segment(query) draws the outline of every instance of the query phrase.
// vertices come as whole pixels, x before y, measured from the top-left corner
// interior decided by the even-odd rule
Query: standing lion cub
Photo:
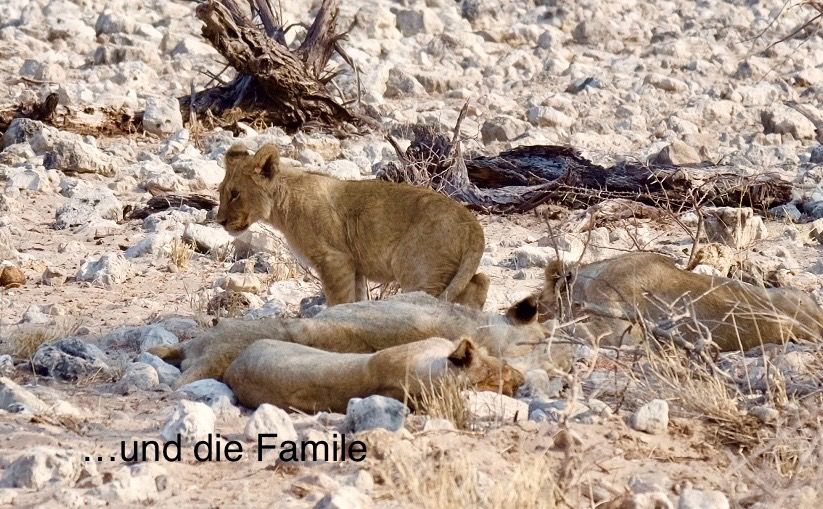
[[[404,292],[420,290],[445,300],[483,308],[490,281],[485,274],[476,273],[484,248],[484,232],[476,218],[464,207],[445,196],[432,190],[382,181],[342,181],[329,176],[279,165],[278,149],[270,143],[253,153],[243,145],[235,144],[225,154],[226,175],[219,188],[220,200],[217,221],[230,233],[240,233],[259,220],[265,221],[283,233],[290,247],[317,270],[329,306],[367,299],[367,280],[398,283]]]

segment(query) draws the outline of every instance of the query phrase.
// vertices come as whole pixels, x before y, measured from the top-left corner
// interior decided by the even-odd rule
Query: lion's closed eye
[[[236,201],[239,197],[239,192],[236,190],[231,190],[229,198],[230,198],[230,202]]]

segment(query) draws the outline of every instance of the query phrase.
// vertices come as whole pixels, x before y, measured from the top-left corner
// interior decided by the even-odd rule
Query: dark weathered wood
[[[543,203],[552,202],[575,208],[584,208],[607,199],[623,199],[674,210],[684,210],[700,205],[725,206],[749,206],[761,211],[791,201],[792,184],[772,174],[749,176],[729,166],[672,166],[632,163],[621,163],[607,168],[586,160],[572,147],[556,146],[524,146],[505,151],[495,156],[481,156],[465,159],[459,154],[459,141],[456,135],[450,141],[446,136],[418,126],[412,129],[413,139],[408,149],[402,153],[394,139],[389,140],[398,152],[400,163],[387,165],[377,176],[384,179],[430,186],[464,203],[470,208],[491,213],[525,212]]]
[[[184,205],[195,208],[206,210],[210,210],[218,205],[218,201],[213,197],[208,195],[195,193],[187,194],[166,193],[154,196],[142,207],[133,211],[129,216],[129,219],[144,219],[150,215],[167,209],[173,207],[179,207]]]

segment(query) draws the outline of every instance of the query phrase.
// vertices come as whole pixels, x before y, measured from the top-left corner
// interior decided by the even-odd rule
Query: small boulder
[[[291,419],[288,413],[281,409],[271,404],[262,404],[255,411],[248,421],[244,431],[244,434],[247,440],[257,442],[259,434],[276,434],[279,441],[298,441],[298,436]]]
[[[72,382],[82,378],[102,373],[108,373],[109,369],[106,355],[97,347],[78,338],[69,337],[41,345],[36,351],[32,358],[31,363],[33,370],[39,375],[52,377],[58,380]]]
[[[327,494],[315,504],[313,509],[368,509],[374,506],[371,499],[352,486],[343,486],[333,492]]]
[[[688,165],[700,163],[702,160],[699,154],[694,148],[679,140],[675,140],[671,144],[666,146],[658,153],[654,159],[655,163],[666,165]]]
[[[147,364],[154,368],[158,376],[159,383],[169,385],[169,386],[173,385],[181,373],[180,369],[172,365],[167,363],[157,356],[147,352],[142,352],[134,361]]]
[[[221,397],[227,398],[232,404],[236,403],[236,398],[232,390],[225,384],[215,379],[209,378],[196,381],[185,385],[177,389],[177,393],[187,399],[205,403],[210,406],[214,403],[219,401]]]
[[[0,481],[0,488],[23,488],[40,490],[50,486],[61,486],[72,487],[80,477],[83,470],[81,462],[81,456],[78,452],[50,447],[36,447],[20,455],[7,469],[5,474]]]
[[[132,267],[130,262],[124,257],[122,253],[113,253],[105,254],[96,259],[89,259],[83,262],[75,277],[79,281],[85,281],[95,285],[109,287],[127,280],[132,274]]]
[[[704,210],[704,224],[706,236],[710,242],[718,242],[739,249],[747,247],[757,240],[765,239],[768,233],[761,217],[755,214],[752,208],[746,207],[741,208],[729,207],[709,207]]]
[[[148,132],[160,136],[165,136],[170,135],[183,128],[183,122],[178,100],[173,97],[167,97],[165,98],[152,98],[147,100],[142,121],[143,128]]]
[[[138,391],[144,391],[154,389],[159,383],[159,377],[157,372],[150,364],[136,362],[129,365],[121,379],[114,385],[113,391],[118,394],[124,395]]]
[[[797,111],[787,106],[780,105],[776,105],[771,108],[761,112],[761,120],[765,134],[790,134],[793,138],[798,140],[805,139],[815,140],[816,132],[816,128],[813,122]]]
[[[728,499],[722,492],[710,490],[699,490],[686,488],[680,495],[678,509],[729,509],[730,505]]]
[[[468,412],[471,420],[477,422],[500,422],[498,423],[527,421],[529,417],[529,405],[524,402],[504,395],[489,391],[476,392],[468,390],[463,392],[463,396],[466,400]]]
[[[629,424],[633,429],[651,434],[662,434],[667,431],[669,420],[669,409],[668,404],[665,400],[655,399],[644,405],[632,414]]]
[[[0,266],[0,287],[5,288],[18,288],[23,286],[26,281],[26,276],[20,268],[13,266],[8,266],[4,267]]]
[[[161,434],[166,441],[173,441],[180,435],[182,443],[187,445],[199,440],[206,440],[209,434],[214,434],[215,418],[214,411],[204,403],[183,400],[178,402],[172,414],[166,422],[162,429]]]
[[[19,412],[26,412],[36,414],[46,411],[48,407],[41,399],[26,389],[17,384],[9,378],[4,377],[0,377],[0,410],[16,413]]]
[[[156,346],[168,346],[178,344],[179,340],[176,335],[175,335],[159,325],[150,325],[142,328],[138,341],[140,342],[140,351],[145,352]]]
[[[355,433],[376,428],[383,428],[393,432],[402,428],[409,412],[407,407],[401,402],[392,398],[379,395],[373,395],[366,398],[352,398],[347,405],[345,428]]]

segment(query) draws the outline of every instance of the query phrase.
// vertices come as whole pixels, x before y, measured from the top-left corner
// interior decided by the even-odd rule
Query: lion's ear
[[[464,337],[459,340],[459,343],[455,350],[449,355],[448,360],[457,367],[464,367],[470,365],[473,359],[475,349],[476,349],[474,342],[469,337]]]
[[[534,323],[537,319],[538,313],[538,299],[536,295],[532,295],[520,301],[507,310],[506,315],[507,318],[512,324],[517,325]]]
[[[267,144],[260,148],[254,156],[254,166],[253,171],[264,178],[269,179],[273,178],[279,170],[279,152],[275,145],[271,144]]]

